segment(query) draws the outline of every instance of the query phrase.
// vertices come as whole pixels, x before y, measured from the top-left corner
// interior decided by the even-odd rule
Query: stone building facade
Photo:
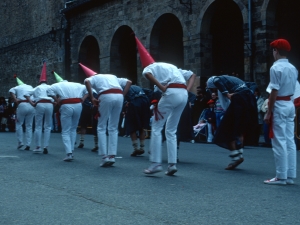
[[[273,62],[269,44],[273,39],[281,37],[286,38],[291,41],[292,49],[290,60],[300,69],[300,16],[299,11],[300,7],[297,0],[86,0],[68,1],[64,0],[42,1],[29,0],[19,1],[2,0],[0,4],[0,13],[2,21],[0,33],[0,96],[8,96],[7,90],[17,84],[12,77],[15,73],[26,83],[35,86],[41,70],[43,61],[47,61],[47,71],[50,85],[55,81],[51,71],[55,71],[67,80],[82,82],[86,76],[77,64],[80,62],[99,73],[113,73],[120,77],[127,77],[135,83],[144,87],[150,87],[150,83],[141,76],[142,69],[134,40],[134,34],[138,37],[156,61],[170,62],[182,68],[189,69],[195,72],[199,78],[197,85],[204,85],[207,78],[212,75],[229,74],[234,73],[242,79],[256,82],[263,91],[269,80],[268,71]]]

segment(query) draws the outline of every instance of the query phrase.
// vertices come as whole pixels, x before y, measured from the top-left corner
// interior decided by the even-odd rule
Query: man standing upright
[[[269,109],[266,114],[264,119],[266,123],[270,124],[271,129],[270,132],[270,136],[272,139],[272,147],[275,160],[276,172],[276,176],[269,180],[264,181],[265,184],[275,184],[277,185],[294,184],[293,178],[296,178],[296,148],[294,138],[294,126],[295,108],[291,98],[295,91],[298,74],[297,69],[287,60],[287,55],[291,48],[291,47],[288,41],[284,39],[277,39],[270,44],[273,49],[273,56],[275,61],[273,65],[270,69],[270,82],[266,91],[270,92],[269,103]]]
[[[18,142],[18,144],[17,149],[21,149],[23,146],[23,130],[22,126],[25,120],[26,135],[26,139],[25,144],[26,146],[24,150],[30,150],[30,146],[32,138],[32,129],[33,119],[35,112],[34,108],[28,101],[24,96],[25,95],[30,91],[34,88],[33,87],[29,85],[25,84],[15,75],[16,81],[17,79],[18,86],[15,87],[10,89],[9,92],[15,104],[17,104],[16,117],[16,131]]]

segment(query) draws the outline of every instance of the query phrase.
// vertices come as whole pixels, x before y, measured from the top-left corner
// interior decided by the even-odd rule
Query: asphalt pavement
[[[271,148],[255,147],[245,147],[244,152],[245,161],[234,171],[223,170],[230,161],[227,151],[213,144],[192,143],[184,142],[180,144],[178,170],[174,176],[167,176],[162,172],[152,176],[146,176],[142,171],[149,166],[149,158],[147,153],[139,157],[131,157],[132,148],[130,138],[118,137],[118,153],[115,166],[107,168],[99,167],[100,157],[91,151],[93,147],[93,135],[86,135],[84,149],[75,149],[75,160],[71,162],[63,162],[65,154],[60,133],[52,133],[48,155],[40,154],[33,154],[34,143],[31,144],[31,151],[17,150],[17,145],[15,133],[0,133],[0,225],[24,224],[45,225],[69,224],[76,225],[102,224],[117,225],[129,224],[133,225],[186,224],[276,224],[300,224],[300,201],[299,179],[295,179],[295,185],[276,186],[263,184],[263,180],[275,177],[274,157]],[[163,169],[167,170],[166,142],[163,146]],[[146,140],[147,151],[150,140]]]

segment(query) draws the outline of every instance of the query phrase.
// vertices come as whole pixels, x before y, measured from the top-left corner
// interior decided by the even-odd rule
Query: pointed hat
[[[54,75],[57,82],[62,82],[63,80],[56,72],[52,71],[52,72]]]
[[[143,45],[142,44],[136,36],[135,37],[136,42],[140,57],[141,62],[143,67],[146,67],[151,64],[155,62],[154,60]]]
[[[23,85],[24,83],[18,78],[16,74],[15,73],[14,77],[16,80],[18,85]]]
[[[80,63],[79,64],[86,75],[88,77],[90,77],[97,74],[96,72],[83,65]]]
[[[39,83],[40,82],[46,82],[47,81],[46,68],[46,62],[44,62],[42,70],[40,77]]]

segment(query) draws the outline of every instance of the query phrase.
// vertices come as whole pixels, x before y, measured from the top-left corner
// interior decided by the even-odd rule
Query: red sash
[[[18,101],[18,103],[27,102],[28,103],[30,101],[26,100],[20,100],[22,101]]]
[[[41,99],[41,100],[37,102],[37,104],[40,103],[52,103],[52,101],[51,100]]]
[[[72,104],[81,103],[82,99],[80,98],[68,98],[70,99],[65,99],[60,101],[61,106],[62,105],[67,104]]]
[[[187,86],[183,84],[180,84],[173,83],[169,84],[167,88],[182,88],[187,89]]]

